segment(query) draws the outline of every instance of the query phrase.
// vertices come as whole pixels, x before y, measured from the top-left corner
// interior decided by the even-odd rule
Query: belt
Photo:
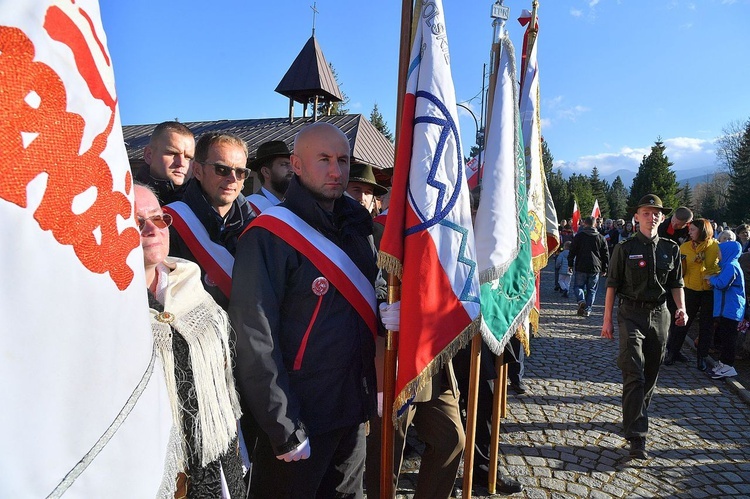
[[[627,298],[620,298],[620,304],[625,303],[631,306],[636,307],[649,309],[653,310],[658,308],[664,305],[665,301],[655,302],[634,300]]]

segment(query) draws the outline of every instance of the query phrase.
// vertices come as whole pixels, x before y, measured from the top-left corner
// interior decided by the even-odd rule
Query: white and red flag
[[[168,497],[174,485],[174,474],[165,474],[165,461],[171,418],[162,367],[157,364],[149,322],[142,254],[132,206],[132,180],[120,126],[112,67],[97,1],[0,0],[0,165],[0,225],[5,236],[0,247],[0,325],[0,398],[4,410],[0,411],[0,497]]]
[[[599,218],[603,215],[601,215],[601,211],[598,203],[598,199],[595,199],[595,202],[593,206],[591,216],[595,218]]]
[[[480,155],[472,157],[468,162],[466,162],[465,168],[468,188],[471,190],[475,188],[478,184],[482,174],[481,171],[483,169],[483,165],[480,165]]]
[[[575,199],[574,200],[574,204],[572,216],[572,229],[574,233],[577,233],[580,224],[581,216],[580,210]]]
[[[396,418],[432,376],[478,331],[480,306],[478,276],[475,259],[475,246],[471,220],[470,201],[462,155],[454,86],[452,80],[445,21],[441,1],[437,0],[424,6],[421,14],[415,14],[417,25],[411,53],[389,212],[380,249],[379,265],[401,278],[401,311],[394,413]]]

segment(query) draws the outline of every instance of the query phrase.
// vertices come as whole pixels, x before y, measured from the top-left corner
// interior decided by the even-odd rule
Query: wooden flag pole
[[[463,474],[463,498],[470,499],[472,492],[475,439],[477,412],[479,375],[480,371],[481,353],[481,347],[482,339],[481,334],[477,334],[472,338],[471,349],[469,387],[467,397],[467,419],[465,432],[466,438],[465,442]]]
[[[393,479],[394,457],[394,426],[392,417],[395,395],[396,368],[398,345],[398,332],[387,330],[384,360],[383,405],[381,428],[380,495],[381,499],[392,499],[395,495]],[[397,96],[397,118],[395,130],[396,144],[398,144],[401,131],[402,114],[412,40],[413,0],[402,0],[402,7]],[[400,300],[401,284],[399,279],[391,273],[388,277],[388,303],[393,303]]]

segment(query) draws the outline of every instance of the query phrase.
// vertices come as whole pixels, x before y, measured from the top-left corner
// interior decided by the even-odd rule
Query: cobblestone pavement
[[[627,445],[620,433],[621,374],[616,365],[617,342],[600,338],[605,282],[600,282],[599,293],[591,317],[577,317],[575,298],[564,299],[553,288],[553,266],[543,269],[541,290],[543,307],[539,333],[531,341],[532,354],[526,361],[526,381],[530,390],[524,395],[508,395],[508,417],[501,422],[500,467],[525,485],[525,490],[514,497],[544,498],[709,497],[750,497],[750,412],[746,390],[737,382],[715,381],[695,368],[695,353],[686,348],[682,350],[690,356],[688,363],[662,368],[650,409],[650,429],[647,444],[649,460],[628,460]],[[399,484],[398,497],[412,497],[417,470],[406,469]],[[473,497],[488,498],[486,489],[475,483]]]

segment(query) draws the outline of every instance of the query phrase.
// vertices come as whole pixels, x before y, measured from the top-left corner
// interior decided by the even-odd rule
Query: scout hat
[[[269,141],[260,145],[257,150],[255,158],[249,163],[248,167],[254,171],[258,171],[263,163],[270,159],[277,157],[290,157],[291,153],[288,148],[285,142],[281,141]]]
[[[632,209],[633,212],[635,212],[641,207],[652,207],[660,209],[664,214],[671,212],[673,209],[663,206],[662,201],[657,195],[653,194],[648,194],[640,199],[639,204]]]
[[[388,192],[388,189],[377,183],[371,166],[361,163],[352,163],[350,169],[349,182],[360,182],[373,186],[373,192],[375,196],[381,196]]]

